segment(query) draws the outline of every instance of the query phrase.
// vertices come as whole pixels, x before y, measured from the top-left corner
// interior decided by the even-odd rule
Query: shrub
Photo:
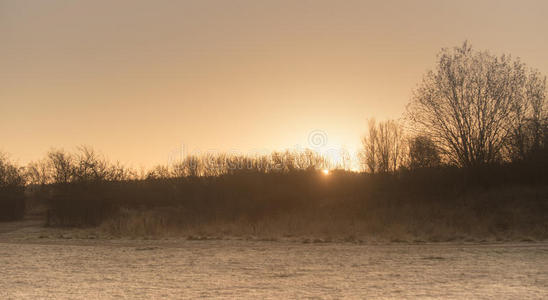
[[[25,181],[24,175],[22,169],[16,166],[7,159],[6,155],[0,153],[0,221],[13,220],[21,219],[24,215],[25,209],[24,189]]]

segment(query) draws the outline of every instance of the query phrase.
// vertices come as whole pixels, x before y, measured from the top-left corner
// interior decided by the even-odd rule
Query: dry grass
[[[396,242],[421,242],[471,241],[486,240],[501,241],[544,240],[548,239],[548,222],[543,214],[538,210],[548,200],[548,187],[531,187],[516,186],[503,188],[472,192],[462,196],[449,208],[445,202],[434,202],[429,205],[402,204],[396,208],[371,207],[362,217],[352,216],[320,210],[313,213],[294,212],[256,219],[242,218],[227,220],[190,221],[183,218],[183,213],[175,208],[166,208],[147,210],[124,210],[115,218],[108,219],[102,223],[99,229],[106,234],[121,237],[144,237],[153,238],[176,237],[186,237],[190,239],[211,239],[240,238],[266,240],[297,239],[313,241],[341,241],[356,242],[372,240],[382,240]]]

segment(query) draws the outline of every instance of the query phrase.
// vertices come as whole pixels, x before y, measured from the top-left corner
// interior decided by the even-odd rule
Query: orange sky
[[[326,148],[345,147],[352,151],[358,147],[368,118],[399,118],[414,88],[426,70],[434,66],[435,56],[441,47],[455,46],[468,38],[477,49],[491,49],[495,53],[510,53],[548,75],[548,1],[235,1],[50,1],[0,0],[0,149],[21,163],[40,158],[53,146],[72,150],[80,144],[92,145],[112,159],[137,167],[167,162],[170,156],[182,146],[191,151],[218,151],[261,152],[279,149],[308,147],[309,133],[319,129],[327,134]]]

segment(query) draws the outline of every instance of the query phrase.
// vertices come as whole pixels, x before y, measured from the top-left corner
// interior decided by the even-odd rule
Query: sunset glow
[[[254,153],[257,149],[266,152],[309,147],[307,137],[313,130],[323,130],[328,136],[326,147],[345,148],[353,154],[361,145],[360,138],[365,132],[368,118],[396,118],[400,116],[417,82],[435,60],[435,56],[441,47],[449,47],[468,39],[480,48],[509,52],[548,74],[548,41],[539,38],[536,29],[548,27],[548,19],[537,15],[548,10],[547,2],[527,3],[496,0],[497,13],[492,13],[491,3],[474,1],[454,2],[423,1],[418,2],[324,1],[216,1],[55,1],[3,1],[0,5],[0,77],[0,111],[5,112],[0,120],[0,148],[22,163],[40,159],[52,146],[73,151],[79,145],[92,145],[113,160],[145,168],[166,163],[172,150],[182,146],[202,151]],[[508,22],[507,14],[515,21]]]
[[[328,299],[536,299],[548,294],[548,38],[548,0],[259,0],[87,0],[0,0],[0,295],[0,299],[293,299],[307,298]]]

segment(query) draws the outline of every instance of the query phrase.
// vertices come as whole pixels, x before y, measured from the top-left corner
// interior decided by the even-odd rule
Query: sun
[[[329,176],[329,170],[328,169],[324,169],[323,168],[322,173],[327,176],[328,174]]]

